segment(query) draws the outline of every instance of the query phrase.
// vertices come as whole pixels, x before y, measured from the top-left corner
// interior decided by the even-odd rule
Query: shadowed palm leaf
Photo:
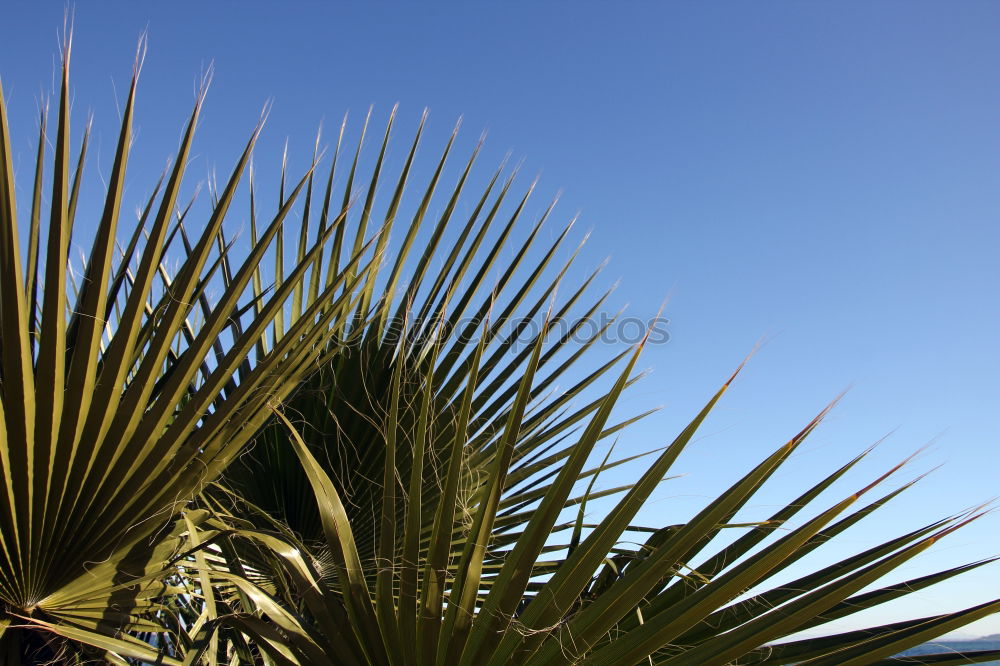
[[[423,448],[419,478],[425,493],[440,492],[448,462],[457,454],[461,459],[454,500],[470,528],[472,506],[487,477],[512,411],[518,384],[537,345],[545,345],[537,361],[540,380],[531,390],[532,408],[520,426],[502,492],[495,529],[496,545],[513,542],[528,516],[522,510],[543,495],[545,483],[569,457],[573,430],[601,405],[598,399],[577,405],[627,351],[614,354],[563,391],[554,391],[558,381],[579,368],[579,359],[599,341],[613,320],[596,332],[585,329],[610,293],[586,300],[595,272],[560,302],[554,294],[577,253],[547,276],[545,272],[568,235],[568,225],[531,265],[526,260],[551,209],[546,210],[504,266],[496,263],[524,210],[532,187],[504,211],[515,173],[499,186],[501,170],[494,172],[484,191],[473,194],[475,205],[466,220],[451,219],[479,148],[468,160],[424,246],[414,259],[415,269],[403,271],[452,145],[449,141],[413,218],[407,218],[406,235],[396,255],[368,277],[361,301],[375,300],[371,310],[361,310],[343,334],[350,337],[344,352],[314,374],[286,401],[285,410],[297,418],[302,434],[342,493],[363,562],[374,565],[381,547],[380,507],[387,453],[404,488],[413,471],[415,449]],[[255,440],[255,445],[230,468],[222,482],[227,490],[251,506],[242,515],[261,527],[276,518],[286,524],[305,544],[323,542],[321,521],[307,479],[281,422],[273,422]],[[424,123],[420,125],[382,221],[386,232],[393,226]],[[347,219],[358,226],[354,237],[361,238],[369,221],[372,194],[383,176],[381,160],[392,124],[390,119],[372,180],[361,189],[368,192],[364,210]],[[458,449],[453,445],[463,392],[474,371],[476,395],[471,398],[467,418],[472,437]],[[440,270],[428,270],[449,224],[460,227]],[[548,315],[562,326],[560,336],[541,336],[539,313],[558,304]],[[386,516],[401,525],[404,507],[401,496]],[[391,447],[387,445],[386,419],[393,410],[396,424]],[[421,387],[429,372],[437,389],[426,399]],[[360,145],[343,198],[350,201]],[[426,522],[433,518],[437,503],[427,502],[421,508]],[[604,428],[602,439],[622,429],[630,420]],[[485,349],[475,368],[476,341],[480,336]],[[332,192],[328,184],[321,210],[330,209]],[[462,530],[456,526],[454,548],[461,548]],[[408,280],[401,294],[393,290],[403,275]],[[387,544],[387,553],[401,549],[402,543]],[[500,274],[499,281],[489,282],[491,268]],[[494,226],[501,226],[497,239],[488,236]],[[382,288],[376,299],[371,295],[376,284]],[[400,396],[392,402],[394,381]],[[592,476],[599,470],[591,469],[580,476]],[[326,183],[333,183],[332,167]]]

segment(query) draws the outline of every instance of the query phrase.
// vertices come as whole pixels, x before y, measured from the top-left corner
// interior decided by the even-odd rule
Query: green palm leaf
[[[336,356],[340,347],[330,341],[334,321],[351,316],[356,282],[343,271],[332,272],[323,286],[304,296],[301,288],[316,267],[342,217],[328,220],[325,231],[299,248],[299,256],[275,290],[248,295],[248,284],[313,174],[310,168],[242,259],[235,259],[222,228],[262,126],[255,127],[226,184],[214,194],[208,217],[194,241],[189,241],[177,203],[206,88],[202,89],[186,127],[173,168],[156,189],[122,254],[116,253],[140,62],[136,60],[103,206],[81,277],[70,290],[68,252],[85,154],[86,138],[71,179],[68,40],[63,57],[57,128],[53,142],[52,197],[43,253],[40,197],[47,134],[43,115],[28,228],[27,266],[22,266],[19,219],[6,108],[0,89],[0,461],[4,482],[0,498],[0,612],[6,627],[0,637],[5,653],[41,649],[54,636],[91,642],[126,657],[142,659],[143,650],[95,637],[131,626],[141,632],[156,626],[143,619],[161,608],[157,600],[170,590],[163,575],[205,512],[177,518],[185,503],[216,477],[271,414],[271,409],[324,357]],[[296,314],[268,351],[256,349],[257,341],[270,332],[288,300],[295,301]],[[180,237],[184,243],[178,271],[170,278],[162,266],[173,242]],[[209,285],[221,285],[221,295],[214,303],[205,298]]]
[[[893,599],[971,569],[960,566],[920,582],[861,592],[964,522],[959,516],[899,537],[787,585],[767,586],[794,563],[902,493],[910,483],[855,511],[854,505],[900,466],[786,532],[791,520],[866,456],[860,454],[765,520],[740,526],[734,517],[817,426],[830,407],[686,524],[655,530],[639,550],[622,545],[641,530],[631,522],[731,383],[732,377],[637,482],[607,492],[621,497],[606,517],[585,529],[565,511],[605,491],[573,491],[614,460],[586,469],[595,445],[628,423],[608,423],[620,395],[636,378],[632,372],[639,349],[615,355],[562,393],[548,393],[558,378],[578,369],[598,336],[574,345],[573,334],[551,335],[546,330],[584,304],[583,320],[601,308],[607,295],[585,302],[592,275],[560,302],[553,299],[570,263],[544,274],[569,228],[538,251],[539,263],[522,268],[552,207],[544,211],[508,264],[496,266],[499,245],[507,242],[532,190],[516,202],[495,246],[480,257],[481,240],[499,215],[513,178],[493,195],[501,171],[493,174],[437,275],[428,272],[479,149],[474,151],[420,251],[415,241],[455,139],[451,135],[398,247],[379,242],[380,252],[394,251],[384,278],[373,263],[363,289],[372,311],[360,307],[339,332],[347,347],[289,397],[278,419],[262,431],[249,453],[227,471],[215,495],[237,499],[218,518],[278,532],[305,557],[309,574],[288,575],[290,559],[258,581],[290,602],[302,627],[325,652],[361,664],[616,664],[641,662],[720,663],[753,658],[782,637]],[[388,229],[401,214],[399,204],[423,126],[422,120],[382,221]],[[370,194],[385,173],[383,139],[363,211],[348,220],[360,235],[376,214]],[[579,407],[570,401],[591,391],[624,360],[610,389]],[[251,550],[233,550],[225,567],[262,559]],[[709,550],[723,529],[744,532],[719,550]],[[359,145],[343,198],[357,185]],[[486,276],[495,266],[502,277],[486,292]],[[531,321],[541,330],[517,347]],[[764,590],[741,600],[751,587]]]
[[[633,515],[721,396],[728,383],[606,516],[567,554],[546,567],[543,553],[563,550],[558,519],[566,504],[568,479],[578,479],[583,460],[602,431],[607,414],[631,375],[635,354],[571,448],[569,460],[547,490],[508,548],[491,552],[490,523],[497,510],[498,489],[512,463],[509,452],[539,357],[537,345],[522,380],[501,448],[474,503],[472,528],[441,529],[450,512],[454,526],[462,521],[449,504],[454,480],[446,480],[435,498],[443,502],[430,520],[414,497],[424,486],[410,482],[408,491],[398,485],[386,462],[382,527],[406,543],[430,530],[428,548],[382,549],[374,587],[356,548],[356,535],[342,493],[289,419],[281,415],[318,501],[327,531],[328,554],[336,572],[332,580],[324,580],[313,566],[284,559],[282,571],[297,571],[289,591],[297,622],[327,654],[349,654],[354,662],[376,664],[570,664],[630,664],[643,662],[687,664],[838,662],[847,659],[888,656],[998,609],[1000,601],[961,612],[860,632],[856,637],[834,636],[774,645],[780,638],[900,597],[984,564],[977,563],[869,592],[861,591],[981,514],[971,514],[933,523],[803,578],[741,600],[748,588],[764,586],[805,555],[904,491],[900,488],[835,522],[861,498],[903,466],[896,466],[862,489],[824,508],[798,527],[780,534],[777,529],[844,475],[864,454],[851,460],[766,521],[748,525],[731,524],[732,517],[815,428],[826,411],[687,523],[655,531],[643,547],[632,551],[620,546]],[[409,495],[401,523],[383,512],[399,491]],[[709,549],[723,528],[747,531],[713,554]],[[335,636],[325,632],[314,617],[348,617]],[[426,381],[420,414],[427,416],[433,384]],[[475,392],[475,373],[461,395],[466,406]],[[386,431],[389,443],[399,427],[391,410]],[[402,395],[398,370],[390,398],[397,401]],[[474,368],[478,371],[484,340],[478,340]],[[361,615],[348,609],[358,602],[368,609]],[[295,655],[303,663],[312,663],[304,651]],[[469,423],[463,409],[455,424]],[[286,533],[298,549],[309,549]],[[455,448],[468,438],[456,435]]]

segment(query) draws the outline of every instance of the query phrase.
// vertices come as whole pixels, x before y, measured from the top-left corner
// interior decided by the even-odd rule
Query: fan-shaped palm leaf
[[[334,320],[353,312],[356,263],[328,273],[325,283],[302,298],[302,285],[340,221],[335,218],[272,292],[247,295],[255,271],[313,172],[299,182],[239,263],[222,235],[224,221],[261,128],[255,127],[225,186],[215,194],[209,216],[190,243],[177,202],[206,88],[202,88],[186,127],[173,167],[154,191],[121,257],[116,252],[139,66],[138,58],[123,115],[103,211],[90,235],[94,239],[80,281],[70,290],[68,258],[84,152],[71,179],[68,42],[63,57],[46,243],[42,239],[41,194],[47,136],[43,114],[30,214],[17,207],[6,106],[0,91],[0,462],[4,483],[0,498],[0,591],[3,650],[10,654],[40,647],[39,635],[16,627],[41,627],[74,639],[91,630],[116,632],[126,625],[148,630],[139,617],[165,589],[159,573],[182,547],[188,528],[176,511],[215,478],[302,377],[315,366],[317,357],[335,355],[340,345],[329,342]],[[184,241],[179,268],[170,280],[162,263],[179,237]],[[290,298],[297,304],[287,331],[275,333],[273,324]],[[27,266],[21,261],[20,220],[27,220]],[[261,351],[256,342],[271,331],[276,341]],[[205,293],[213,284],[222,295],[210,305]],[[204,512],[188,515],[188,525],[200,522]]]
[[[361,556],[345,497],[286,414],[279,412],[315,496],[334,582],[326,581],[303,543],[280,549],[286,589],[273,592],[293,603],[282,605],[275,622],[297,647],[291,656],[300,663],[419,664],[633,664],[643,662],[682,664],[768,663],[869,663],[999,610],[1000,600],[955,613],[872,628],[863,632],[777,644],[784,637],[907,595],[985,564],[978,562],[881,588],[864,591],[951,532],[982,515],[972,512],[937,521],[788,583],[770,585],[799,560],[902,493],[912,482],[856,510],[859,501],[902,467],[902,463],[840,501],[821,507],[797,527],[789,527],[794,516],[817,500],[865,456],[865,452],[833,472],[764,521],[740,527],[731,521],[816,427],[827,410],[686,523],[655,530],[640,548],[623,548],[633,518],[729,385],[719,392],[597,525],[549,568],[538,567],[586,461],[634,367],[637,349],[569,449],[569,454],[514,541],[497,553],[494,529],[501,492],[540,360],[541,342],[535,342],[486,480],[473,498],[471,528],[462,520],[453,493],[462,474],[461,456],[448,457],[437,492],[426,493],[420,475],[425,466],[412,466],[408,481],[386,456],[381,504],[383,540],[403,544],[369,565]],[[469,412],[486,343],[479,339],[451,428],[455,451],[470,441]],[[398,433],[398,403],[405,396],[396,370],[383,430],[388,445]],[[419,391],[418,427],[424,427],[434,393],[433,372],[428,371]],[[719,549],[715,540],[724,529],[742,529],[746,532]],[[427,437],[416,436],[413,460],[420,460]],[[268,616],[277,600],[269,598],[256,611]],[[385,507],[404,503],[401,522]],[[430,501],[436,509],[428,515],[423,506]],[[232,581],[231,573],[210,573]]]

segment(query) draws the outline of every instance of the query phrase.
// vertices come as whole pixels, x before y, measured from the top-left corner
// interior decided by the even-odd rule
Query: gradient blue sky
[[[403,138],[429,106],[432,147],[462,114],[467,149],[488,128],[483,171],[510,149],[529,173],[542,172],[543,199],[561,189],[560,221],[582,210],[581,225],[594,231],[580,262],[586,268],[611,255],[606,281],[623,280],[616,298],[636,316],[651,317],[668,294],[671,341],[648,350],[644,362],[656,371],[625,400],[626,410],[666,407],[622,438],[619,451],[636,452],[667,443],[762,336],[766,341],[691,451],[676,466],[686,477],[666,483],[643,517],[649,522],[674,522],[689,514],[797,430],[841,390],[852,387],[846,398],[750,511],[760,517],[883,435],[893,433],[837,493],[850,492],[921,446],[931,443],[900,480],[942,464],[942,468],[812,562],[816,564],[997,496],[1000,336],[998,249],[1000,245],[1000,5],[991,2],[545,3],[348,5],[259,2],[101,2],[77,4],[74,56],[74,118],[81,124],[92,110],[97,120],[89,177],[106,171],[136,38],[148,26],[150,48],[141,83],[131,205],[137,204],[175,146],[199,73],[214,60],[215,75],[192,168],[195,175],[228,168],[267,98],[275,100],[260,154],[275,160],[287,135],[297,165],[305,164],[317,124],[324,117],[331,132],[346,109],[358,120],[372,103],[379,123],[398,100]],[[7,1],[0,24],[0,70],[14,128],[23,188],[28,186],[39,95],[51,92],[62,3]],[[875,622],[936,613],[1000,597],[1000,566],[992,564],[943,589],[920,592],[906,603],[860,617]],[[901,573],[906,577],[1000,553],[1000,519],[993,514],[950,538]],[[978,623],[969,633],[1000,633],[1000,617]]]

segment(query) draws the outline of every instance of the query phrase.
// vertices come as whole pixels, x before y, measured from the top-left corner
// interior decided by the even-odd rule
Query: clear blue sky
[[[1000,4],[986,2],[540,3],[348,5],[255,2],[102,2],[77,4],[74,57],[74,118],[97,117],[90,177],[106,171],[137,34],[148,26],[149,45],[138,106],[138,141],[129,205],[136,205],[176,143],[200,71],[212,60],[216,70],[191,173],[197,178],[215,164],[225,173],[266,99],[275,100],[260,154],[276,159],[286,135],[300,166],[322,117],[330,131],[349,108],[357,121],[371,103],[380,122],[398,100],[401,139],[429,106],[433,146],[462,114],[466,149],[488,128],[484,169],[510,149],[530,174],[540,170],[545,197],[563,188],[560,220],[582,210],[582,226],[594,231],[580,264],[590,266],[611,254],[607,283],[622,278],[617,297],[636,316],[651,317],[668,294],[671,341],[649,350],[644,362],[656,371],[625,400],[629,410],[664,404],[665,410],[633,429],[618,446],[628,453],[668,442],[762,335],[769,339],[677,470],[688,476],[665,485],[644,517],[647,522],[682,519],[789,436],[841,390],[853,386],[847,397],[754,509],[761,518],[821,474],[894,429],[892,435],[838,493],[848,493],[920,446],[934,442],[901,479],[943,463],[944,467],[814,562],[819,563],[997,495],[1000,339],[998,306],[1000,227]],[[39,94],[51,91],[61,3],[5,2],[0,23],[0,71],[11,112],[23,188],[28,184]],[[1000,596],[1000,567],[993,565],[943,589],[921,592],[906,604],[868,615],[873,622],[930,614]],[[945,541],[902,574],[908,576],[1000,553],[1000,517],[990,516]],[[974,626],[972,633],[1000,632],[1000,617]]]

